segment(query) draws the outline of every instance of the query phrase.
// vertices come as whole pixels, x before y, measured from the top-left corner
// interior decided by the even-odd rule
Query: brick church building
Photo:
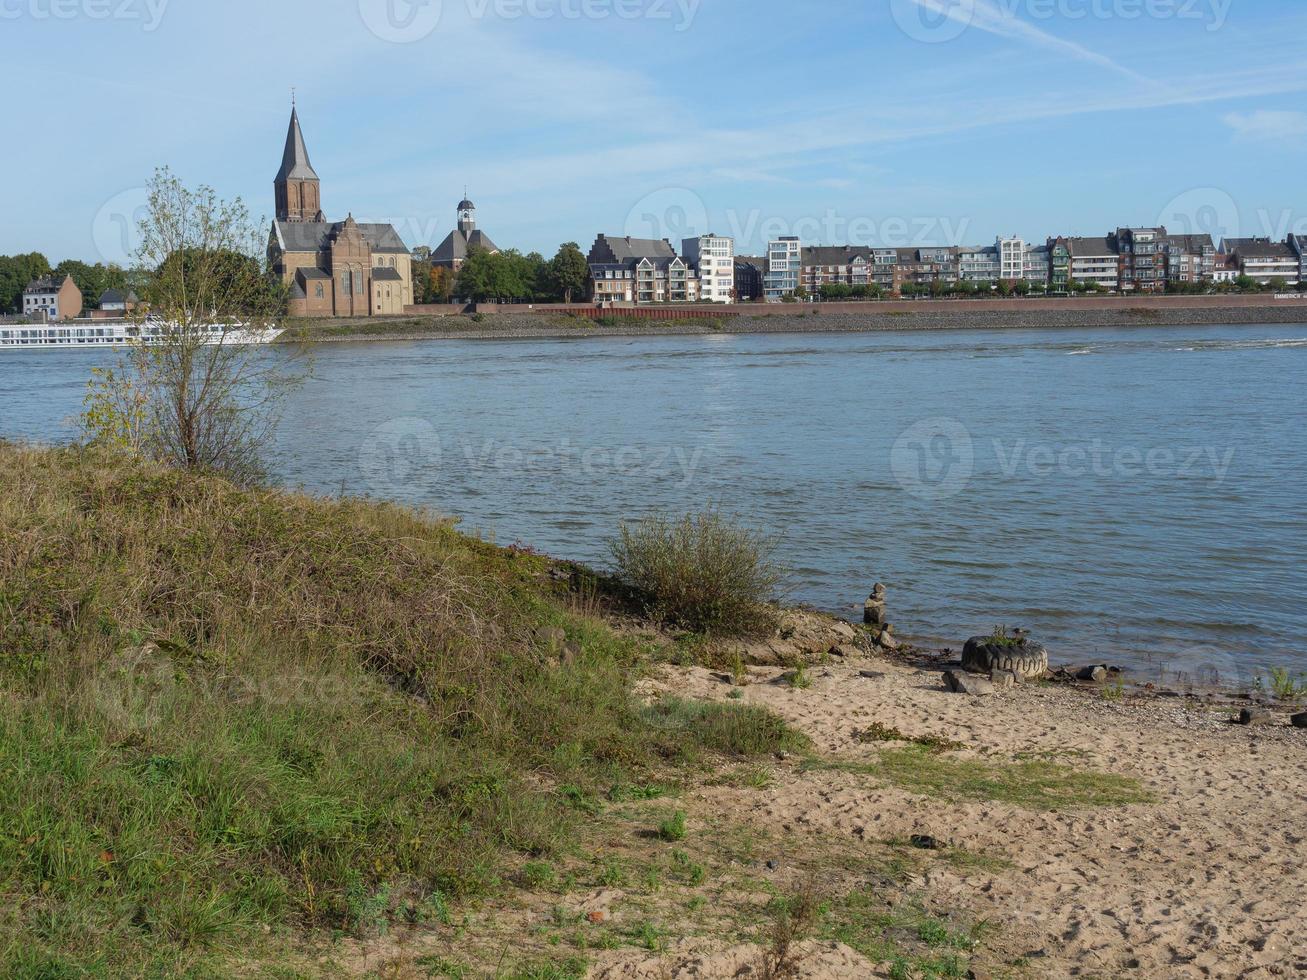
[[[280,170],[275,179],[276,217],[270,234],[269,261],[290,289],[289,312],[291,316],[326,317],[351,317],[401,314],[413,301],[411,254],[392,225],[357,223],[350,214],[345,221],[328,222],[321,206],[320,180],[311,164],[296,111],[293,107]]]

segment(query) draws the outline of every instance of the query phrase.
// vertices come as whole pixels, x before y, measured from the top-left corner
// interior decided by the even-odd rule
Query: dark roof
[[[1243,239],[1227,239],[1224,244],[1225,251],[1243,258],[1297,258],[1297,254],[1287,243],[1273,242],[1268,239],[1250,238]]]
[[[328,280],[332,278],[331,274],[325,270],[314,267],[302,267],[296,270],[297,274],[308,280]]]
[[[735,265],[747,265],[762,269],[766,269],[767,260],[765,257],[753,256],[745,256],[737,255],[734,259]]]
[[[333,235],[345,226],[345,222],[298,222],[276,221],[273,227],[283,250],[289,252],[307,252],[322,251],[329,248]],[[382,224],[358,223],[358,228],[374,252],[393,253],[408,253],[409,251],[392,225]]]
[[[388,267],[377,267],[372,270],[372,277],[374,281],[385,281],[402,282],[402,276],[397,269],[394,268]]]
[[[319,179],[311,164],[296,112],[293,107],[288,130],[281,167],[276,178],[277,182],[288,179]]]
[[[1105,236],[1103,237],[1071,237],[1066,239],[1066,245],[1071,256],[1088,256],[1119,255],[1118,245],[1113,238]]]
[[[99,298],[100,305],[134,303],[139,300],[134,292],[125,293],[120,290],[111,288],[104,291]]]
[[[1168,234],[1164,238],[1167,244],[1182,251],[1192,253],[1200,253],[1207,248],[1215,248],[1211,234]]]
[[[454,229],[439,246],[431,252],[430,261],[435,264],[448,264],[465,259],[470,248],[479,248],[488,252],[499,252],[498,248],[488,236],[479,229],[474,229],[469,236],[461,229]]]
[[[623,264],[643,258],[660,259],[672,259],[676,257],[675,248],[666,240],[654,240],[625,237],[610,237],[600,233],[593,245],[588,258],[589,264]]]
[[[464,210],[475,210],[475,206],[469,199],[465,198],[457,205],[457,210],[461,211]]]
[[[24,292],[58,292],[62,287],[64,283],[71,278],[68,276],[61,277],[55,276],[37,278],[32,281],[25,287]]]
[[[860,257],[868,264],[873,264],[874,255],[871,249],[848,246],[815,246],[802,249],[802,261],[803,265],[822,266],[842,266],[851,265]]]

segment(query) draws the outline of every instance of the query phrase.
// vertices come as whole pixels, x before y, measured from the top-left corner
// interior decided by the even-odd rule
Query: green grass
[[[247,965],[273,960],[288,936],[383,933],[394,921],[444,920],[450,906],[499,889],[515,854],[545,863],[595,814],[608,787],[666,785],[713,753],[758,754],[798,738],[765,711],[667,701],[646,707],[630,693],[648,651],[581,616],[553,591],[545,559],[468,539],[448,524],[392,505],[253,490],[88,451],[27,449],[0,444],[0,685],[0,975],[17,977],[226,975],[232,957]],[[560,630],[576,653],[563,668],[550,643]]]
[[[1052,811],[1079,808],[1129,805],[1153,802],[1155,797],[1130,777],[1067,766],[1043,759],[1021,759],[1014,761],[962,759],[937,753],[930,746],[910,746],[882,749],[876,762],[829,761],[808,763],[871,776],[913,793],[955,801],[998,801],[1029,810]]]
[[[857,734],[858,741],[867,744],[882,742],[905,742],[921,746],[936,754],[963,749],[965,744],[938,736],[909,737],[897,729],[879,722],[874,722]]]
[[[832,903],[824,910],[822,934],[828,938],[845,943],[872,961],[890,963],[890,976],[908,980],[961,979],[968,975],[969,954],[978,946],[986,931],[983,924],[964,929],[931,913],[919,904],[887,905],[868,892],[856,892]]]
[[[1270,669],[1269,684],[1271,691],[1278,700],[1290,702],[1297,702],[1307,695],[1307,675],[1301,673],[1295,678],[1287,669],[1278,667]]]
[[[661,840],[669,842],[681,842],[687,837],[687,814],[683,811],[676,811],[673,815],[660,823],[658,827],[658,835]]]
[[[809,744],[807,739],[771,712],[755,706],[732,703],[726,704],[690,700],[674,697],[665,697],[645,708],[642,713],[645,724],[658,730],[692,733],[693,743],[720,753],[739,755],[758,755],[786,750],[805,750]]]
[[[961,980],[967,976],[970,954],[978,948],[990,928],[982,922],[964,926],[934,914],[919,902],[887,901],[869,891],[856,891],[850,894],[828,897],[819,901],[807,896],[778,896],[767,909],[774,921],[782,923],[799,915],[793,909],[808,906],[801,914],[806,926],[802,933],[844,943],[860,953],[873,963],[889,964],[889,976],[909,980]],[[788,937],[790,942],[802,940],[804,934]]]

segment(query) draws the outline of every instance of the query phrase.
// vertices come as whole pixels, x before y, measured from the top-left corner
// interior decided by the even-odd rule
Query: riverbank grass
[[[234,963],[254,972],[309,936],[372,936],[400,923],[440,923],[467,899],[496,893],[512,860],[549,861],[596,812],[578,803],[630,788],[669,785],[722,752],[738,757],[798,743],[791,730],[763,711],[736,706],[644,705],[630,694],[649,651],[574,610],[539,556],[503,550],[463,536],[448,522],[390,505],[253,490],[85,449],[41,450],[0,444],[0,717],[0,974],[14,977],[229,975]]]
[[[941,750],[935,744],[909,744],[902,747],[882,748],[873,761],[813,760],[808,764],[815,768],[829,768],[882,780],[908,792],[953,801],[995,801],[1030,810],[1055,811],[1080,808],[1121,806],[1154,802],[1156,797],[1132,777],[1069,766],[1045,758],[991,759],[965,759]]]

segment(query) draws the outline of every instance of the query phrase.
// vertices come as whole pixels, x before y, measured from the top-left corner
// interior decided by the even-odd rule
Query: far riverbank
[[[306,340],[317,342],[368,340],[534,339],[632,336],[687,336],[721,334],[869,333],[890,331],[1112,328],[1128,327],[1307,324],[1307,301],[1275,300],[1265,296],[1249,296],[1245,305],[1192,305],[1192,297],[1154,297],[1126,299],[1105,306],[1102,300],[1048,301],[1031,300],[1000,305],[996,302],[873,303],[806,306],[768,314],[727,315],[707,319],[640,320],[616,310],[605,324],[560,312],[493,312],[339,320],[287,319],[283,342]],[[1183,306],[1174,299],[1189,300]]]

